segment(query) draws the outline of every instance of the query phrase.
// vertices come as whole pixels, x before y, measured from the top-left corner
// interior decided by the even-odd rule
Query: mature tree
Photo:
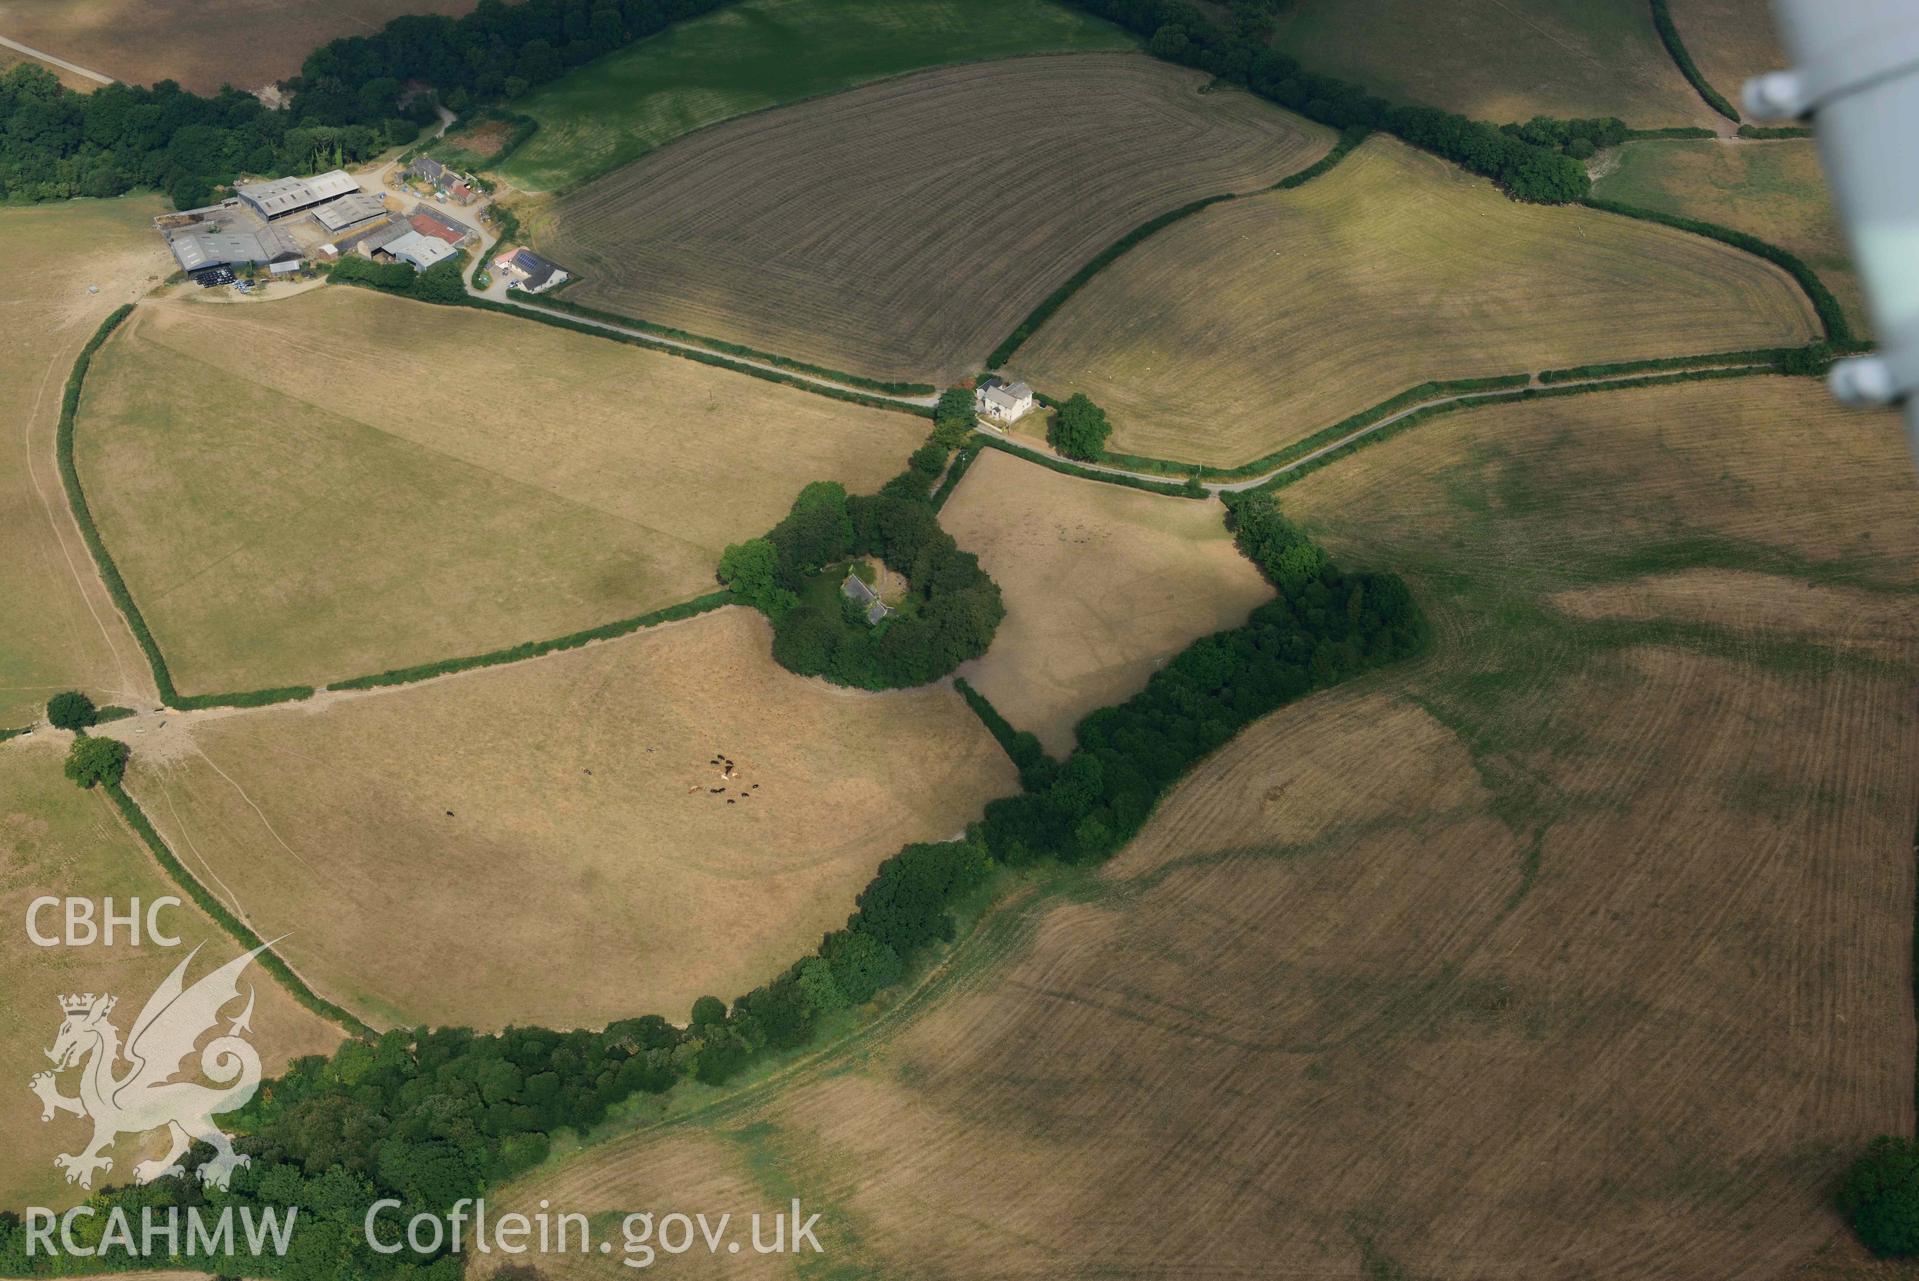
[[[719,998],[708,995],[696,999],[691,1010],[691,1023],[694,1028],[722,1024],[726,1020],[727,1006]]]
[[[122,778],[129,753],[128,745],[116,739],[82,735],[72,742],[64,768],[66,776],[83,788],[91,789],[96,783],[117,784]]]
[[[1060,406],[1048,434],[1049,442],[1061,453],[1069,457],[1084,460],[1097,460],[1103,455],[1105,443],[1111,429],[1104,412],[1083,393],[1076,393]]]
[[[95,705],[87,695],[76,691],[67,691],[55,695],[47,705],[47,715],[50,722],[55,728],[80,731],[97,723],[98,715]]]
[[[924,475],[930,479],[939,476],[946,466],[949,449],[936,442],[930,440],[916,449],[909,458],[909,465],[911,469]]]
[[[1905,1136],[1882,1136],[1874,1140],[1849,1169],[1839,1192],[1838,1204],[1861,1241],[1876,1255],[1897,1257],[1919,1253],[1919,1144]]]
[[[773,543],[766,537],[730,545],[723,552],[717,573],[719,579],[737,597],[765,613],[777,624],[797,605],[797,595],[780,584],[780,556]]]

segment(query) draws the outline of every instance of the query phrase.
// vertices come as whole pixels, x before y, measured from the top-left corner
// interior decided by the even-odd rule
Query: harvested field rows
[[[723,545],[762,532],[782,515],[805,480],[833,478],[869,491],[898,471],[926,424],[906,415],[845,404],[697,363],[506,317],[418,304],[360,290],[334,288],[257,306],[211,306],[192,301],[143,306],[96,358],[80,413],[76,459],[102,532],[184,691],[204,692],[323,682],[551,637],[643,613],[709,590]]]
[[[940,382],[970,371],[1025,314],[1088,259],[1133,226],[1203,195],[1264,187],[1312,162],[1330,146],[1331,133],[1240,92],[1200,93],[1205,76],[1135,54],[1015,58],[907,76],[705,130],[604,177],[558,203],[554,231],[540,246],[584,278],[566,297],[610,310],[871,376]]]
[[[49,696],[71,686],[86,689],[99,701],[128,703],[153,698],[152,685],[142,658],[104,591],[70,515],[55,464],[54,440],[63,388],[79,352],[113,308],[136,298],[173,267],[150,225],[161,202],[144,197],[0,210],[0,451],[0,639],[0,728],[21,727],[39,717]]]
[[[334,0],[326,4],[287,4],[269,0],[215,0],[211,3],[182,0],[0,0],[0,34],[135,85],[171,79],[196,92],[210,95],[226,83],[250,91],[296,74],[303,60],[315,47],[337,37],[370,34],[395,16],[430,13],[460,15],[473,7],[473,0]]]
[[[941,524],[1000,584],[1009,611],[988,653],[960,670],[1019,729],[1030,730],[1057,756],[1071,751],[1077,722],[1089,712],[1130,698],[1165,660],[1199,636],[1238,625],[1273,592],[1250,562],[1235,549],[1220,504],[1159,496],[1055,473],[994,450],[978,458],[942,511]]]
[[[135,897],[148,904],[163,896],[185,897],[121,820],[104,794],[78,790],[60,771],[67,736],[48,734],[44,739],[16,741],[0,748],[0,908],[8,927],[0,933],[0,964],[7,977],[0,1000],[0,1068],[9,1087],[0,1091],[0,1130],[10,1138],[0,1156],[0,1205],[65,1207],[86,1197],[52,1164],[55,1153],[80,1152],[92,1129],[86,1121],[65,1114],[43,1125],[39,1100],[25,1086],[30,1076],[51,1066],[41,1051],[53,1044],[63,1015],[57,998],[70,993],[110,993],[120,998],[114,1021],[125,1034],[147,997],[194,946],[205,945],[189,974],[189,982],[245,950],[190,904],[161,910],[159,925],[182,940],[179,949],[127,945],[123,934],[114,946],[40,948],[29,941],[24,928],[29,902],[43,895],[113,898],[120,914]],[[343,1033],[296,1003],[267,973],[255,967],[246,978],[257,991],[253,1041],[270,1076],[299,1055],[331,1052]],[[135,1163],[163,1153],[164,1135],[120,1139],[106,1154],[115,1161],[106,1181],[129,1182]],[[38,920],[42,932],[59,930],[57,909]],[[75,1092],[70,1074],[59,1082],[63,1094]]]
[[[930,66],[1031,53],[1128,48],[1133,39],[1119,29],[1052,0],[742,0],[590,62],[511,104],[514,112],[538,121],[538,131],[499,166],[501,175],[525,191],[563,190],[622,165],[686,133],[724,120]],[[454,146],[469,146],[468,134],[455,133]]]
[[[888,1275],[1190,1275],[1195,1257],[1218,1275],[1693,1278],[1778,1276],[1839,1231],[1827,1200],[1834,1175],[1867,1136],[1913,1125],[1913,1013],[1903,954],[1911,933],[1919,659],[1919,494],[1892,419],[1843,415],[1813,382],[1758,379],[1492,408],[1447,417],[1303,480],[1285,498],[1343,563],[1401,569],[1435,619],[1440,641],[1431,657],[1281,711],[1244,733],[1176,789],[1142,837],[1088,884],[1009,907],[964,943],[929,995],[828,1061],[676,1125],[559,1160],[497,1198],[585,1198],[605,1210],[659,1206],[705,1176],[751,1207],[782,1185],[825,1216],[821,1240],[839,1267]],[[1809,581],[1876,611],[1872,649],[1838,610],[1791,614],[1746,602]],[[610,1275],[600,1261],[572,1260],[559,1276]],[[1605,619],[1566,594],[1603,594]],[[1717,600],[1701,576],[1735,571]]]
[[[1672,19],[1694,61],[1710,84],[1737,106],[1745,79],[1786,67],[1790,64],[1780,44],[1770,0],[1669,0]]]
[[[1282,11],[1274,43],[1313,70],[1357,80],[1374,92],[1443,107],[1495,123],[1522,121],[1539,114],[1565,117],[1618,116],[1635,126],[1711,125],[1722,120],[1705,105],[1684,79],[1660,42],[1645,0],[1391,0],[1301,0]]]
[[[1375,136],[1324,177],[1297,189],[1219,205],[1169,227],[1116,262],[1071,299],[1013,358],[1020,374],[1056,397],[1083,390],[1109,411],[1115,450],[1225,467],[1251,461],[1429,379],[1495,376],[1587,363],[1803,343],[1817,333],[1810,305],[1790,277],[1771,264],[1704,237],[1586,209],[1512,203],[1486,183],[1388,138]]]
[[[167,721],[138,734],[130,788],[187,863],[264,937],[292,930],[283,950],[312,986],[375,1024],[595,1026],[648,1012],[680,1019],[702,993],[729,999],[770,978],[844,920],[878,864],[908,841],[949,838],[1015,783],[1011,764],[950,687],[870,696],[791,676],[770,660],[770,629],[756,612],[731,609],[533,662],[363,695],[330,694],[283,710]]]
[[[1793,252],[1813,268],[1841,302],[1856,332],[1869,333],[1861,289],[1813,140],[1778,140],[1731,144],[1711,141],[1637,142],[1622,146],[1594,187],[1596,195],[1649,209],[1709,221],[1751,234]]]

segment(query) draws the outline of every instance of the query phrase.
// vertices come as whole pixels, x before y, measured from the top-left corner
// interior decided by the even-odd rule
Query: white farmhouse
[[[1008,383],[995,376],[990,376],[980,382],[975,392],[975,407],[977,413],[1007,424],[1014,422],[1032,409],[1035,403],[1032,389],[1023,382]]]

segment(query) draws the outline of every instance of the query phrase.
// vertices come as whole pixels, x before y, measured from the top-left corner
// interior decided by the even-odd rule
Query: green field
[[[547,191],[567,188],[627,163],[686,133],[726,119],[934,65],[1041,52],[1107,50],[1131,47],[1131,38],[1115,27],[1044,0],[748,0],[600,58],[513,104],[511,109],[540,122],[538,131],[498,166],[500,174],[522,189]]]

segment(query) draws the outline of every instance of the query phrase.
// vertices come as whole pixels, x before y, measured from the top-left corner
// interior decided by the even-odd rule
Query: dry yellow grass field
[[[1197,769],[1117,861],[990,915],[922,989],[831,1054],[684,1119],[560,1159],[497,1196],[610,1209],[657,1208],[702,1177],[741,1210],[790,1194],[824,1216],[820,1237],[835,1268],[914,1277],[1191,1275],[1197,1258],[1218,1275],[1523,1278],[1769,1278],[1833,1253],[1832,1179],[1868,1136],[1912,1128],[1914,1029],[1909,981],[1919,660],[1919,493],[1895,423],[1835,410],[1815,382],[1761,379],[1543,401],[1450,415],[1314,474],[1282,494],[1342,562],[1403,571],[1437,626],[1433,655],[1269,716]],[[1871,648],[1840,613],[1793,616],[1749,601],[1808,582],[1873,610]],[[602,1260],[570,1259],[553,1276],[610,1275]],[[1565,608],[1581,592],[1606,608]]]
[[[1112,417],[1113,450],[1225,466],[1249,462],[1426,380],[1501,375],[1598,362],[1803,343],[1817,332],[1809,303],[1785,272],[1726,245],[1673,229],[1575,207],[1514,204],[1488,184],[1393,140],[1375,136],[1323,177],[1294,190],[1224,203],[1173,225],[1124,256],[1069,300],[1011,360],[1016,371],[1053,396],[1085,391]]]
[[[1789,61],[1780,45],[1770,0],[1669,0],[1672,19],[1696,65],[1713,87],[1737,107],[1745,79],[1789,66]]]
[[[790,675],[771,662],[769,628],[756,612],[730,609],[584,649],[411,686],[250,713],[179,718],[138,738],[129,787],[186,863],[266,938],[291,930],[283,952],[316,989],[376,1024],[431,1022],[495,1028],[513,1022],[573,1028],[651,1012],[682,1019],[697,995],[735,996],[772,977],[844,920],[878,864],[906,842],[952,837],[992,798],[1016,788],[1011,764],[950,687],[866,696]]]
[[[68,687],[81,687],[101,702],[136,702],[154,697],[151,681],[139,652],[104,591],[70,515],[55,463],[54,439],[64,384],[80,349],[114,307],[133,300],[173,268],[149,221],[163,207],[157,199],[140,197],[0,210],[0,441],[5,448],[0,470],[0,694],[0,727],[18,727],[36,720],[50,695]]]
[[[1685,81],[1660,42],[1647,4],[1632,0],[1300,0],[1283,8],[1276,24],[1276,45],[1315,71],[1356,80],[1375,93],[1436,105],[1496,123],[1525,120],[1539,113],[1562,117],[1618,116],[1635,126],[1713,125],[1719,120]]]
[[[1869,332],[1860,285],[1832,201],[1815,146],[1811,139],[1732,143],[1711,141],[1630,142],[1613,154],[1595,185],[1596,194],[1651,209],[1702,219],[1747,232],[1793,252],[1807,262],[1836,294],[1857,332]]]
[[[906,414],[862,408],[705,365],[512,318],[414,303],[362,290],[334,288],[253,306],[171,302],[142,307],[96,358],[80,410],[75,456],[96,518],[182,689],[192,693],[323,682],[560,635],[708,592],[723,545],[761,533],[780,518],[805,480],[833,478],[866,492],[899,471],[927,424]]]
[[[941,513],[941,524],[1000,583],[1008,613],[988,653],[960,672],[1019,729],[1030,730],[1056,756],[1070,752],[1080,717],[1134,695],[1163,662],[1199,636],[1238,625],[1273,593],[1255,568],[1235,549],[1218,503],[1172,498],[1071,477],[990,450],[976,461]]]
[[[28,904],[43,895],[112,899],[123,914],[134,897],[147,904],[165,895],[186,898],[122,822],[104,794],[79,790],[61,774],[67,735],[45,732],[0,746],[0,913],[7,925],[0,935],[0,1071],[9,1087],[0,1091],[0,1129],[9,1139],[0,1155],[0,1205],[65,1207],[86,1196],[52,1165],[55,1154],[79,1151],[91,1131],[86,1121],[64,1114],[43,1125],[39,1099],[26,1088],[28,1077],[50,1066],[41,1051],[52,1045],[63,1016],[57,998],[70,993],[112,993],[121,1001],[113,1021],[125,1032],[151,992],[195,945],[205,948],[189,972],[189,982],[245,950],[188,902],[161,912],[159,924],[182,941],[178,949],[141,945],[40,948],[28,940],[25,927]],[[299,1055],[331,1052],[344,1034],[291,999],[269,975],[255,966],[246,980],[257,990],[253,1040],[269,1076]],[[103,1178],[116,1183],[130,1181],[134,1164],[164,1151],[163,1135],[148,1144],[126,1137],[107,1153],[116,1164]],[[39,918],[41,932],[58,931],[58,909]],[[61,1078],[62,1093],[75,1093],[74,1078]]]
[[[173,0],[0,0],[0,34],[131,84],[148,84],[169,78],[194,91],[210,94],[226,83],[251,91],[297,73],[304,58],[316,47],[336,37],[371,34],[395,16],[431,13],[457,15],[473,8],[472,0],[221,0],[211,4]]]
[[[730,122],[695,133],[589,184],[558,202],[553,232],[539,246],[584,278],[567,296],[610,310],[871,376],[945,382],[971,371],[1022,317],[1090,258],[1135,225],[1204,195],[1262,188],[1311,163],[1331,147],[1331,132],[1241,92],[1201,93],[1208,77],[1134,53],[1020,57],[926,71]]]

